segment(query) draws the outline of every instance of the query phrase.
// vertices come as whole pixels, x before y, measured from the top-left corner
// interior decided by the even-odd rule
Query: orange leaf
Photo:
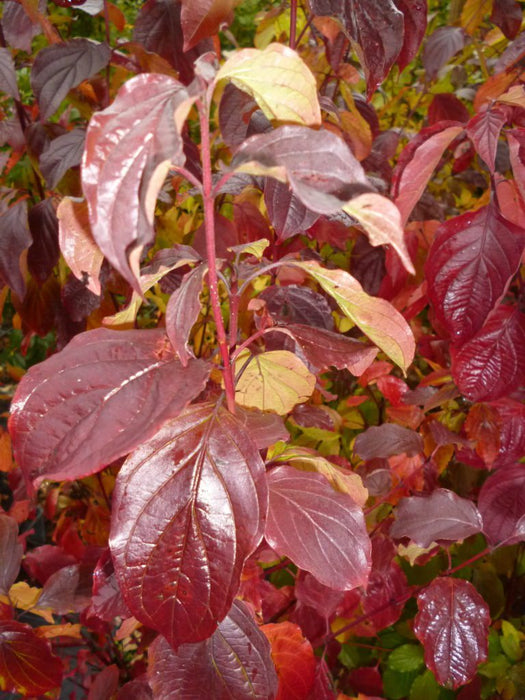
[[[260,628],[271,644],[271,653],[277,672],[279,680],[279,686],[276,700],[306,700],[312,688],[314,681],[316,663],[311,643],[303,636],[299,627],[291,622],[283,622],[281,623],[264,625]]]

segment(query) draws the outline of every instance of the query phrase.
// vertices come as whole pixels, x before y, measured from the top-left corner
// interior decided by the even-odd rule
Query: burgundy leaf
[[[45,120],[54,114],[70,90],[97,73],[109,63],[111,51],[108,45],[104,43],[99,43],[83,38],[75,38],[66,42],[54,44],[44,48],[39,51],[34,61],[31,73],[31,84],[40,108],[41,119]]]
[[[504,292],[510,279],[518,269],[525,241],[525,232],[503,217],[495,204],[491,203],[474,213],[470,212],[450,220],[441,225],[436,233],[425,268],[428,284],[428,294],[439,322],[446,328],[455,344],[459,344],[469,340],[478,332]]]
[[[522,198],[525,200],[525,128],[516,128],[511,130],[506,130],[506,135],[509,147],[509,155],[515,181]]]
[[[494,173],[497,148],[499,136],[502,128],[506,122],[507,118],[505,112],[501,109],[497,107],[493,107],[474,116],[469,122],[467,126],[467,134],[473,143],[478,153],[482,157],[492,174]]]
[[[111,664],[111,665],[104,667],[101,672],[97,673],[88,693],[87,700],[111,700],[115,695],[119,686],[119,678],[120,674],[118,666],[115,664]]]
[[[250,163],[257,163],[256,173],[261,174],[272,174],[272,169],[276,168],[285,173],[293,191],[306,207],[316,212],[328,214],[338,211],[352,196],[372,189],[361,166],[344,141],[329,130],[315,130],[299,125],[288,125],[277,128],[270,132],[249,137],[238,149],[232,162],[233,168],[242,166],[251,170]]]
[[[457,386],[463,395],[473,402],[497,399],[510,393],[522,384],[525,377],[525,315],[516,308],[502,305],[491,315],[481,330],[462,346],[457,352],[453,352],[452,375]]]
[[[409,143],[400,155],[393,177],[391,194],[401,213],[403,222],[406,223],[414,207],[418,202],[426,187],[445,150],[456,137],[463,131],[463,127],[455,123],[441,122],[420,131]]]
[[[514,466],[499,470],[490,476],[484,484],[479,495],[478,504],[483,520],[483,530],[490,544],[494,546],[507,541],[514,533],[519,520],[525,513],[525,465],[517,464]]]
[[[290,438],[282,417],[274,413],[264,412],[239,406],[236,406],[236,418],[244,424],[245,430],[256,445],[259,450],[265,449],[279,440],[286,441]]]
[[[140,447],[128,458],[119,474],[113,498],[113,514],[110,543],[117,576],[125,601],[136,618],[163,634],[175,649],[184,643],[201,641],[210,636],[227,613],[239,588],[242,565],[262,538],[268,498],[264,467],[256,446],[245,432],[243,424],[226,410],[209,404],[198,404],[188,409],[177,418],[169,422],[151,439]]]
[[[471,583],[465,580],[441,577],[434,580],[418,597],[418,605],[419,611],[415,619],[414,632],[424,647],[426,665],[434,674],[440,684],[455,689],[469,682],[475,675],[478,664],[486,659],[488,646],[488,628],[491,621],[488,606]]]
[[[499,434],[499,452],[492,466],[495,469],[511,465],[518,461],[525,453],[525,405],[519,402],[508,399],[502,399],[491,404],[497,411],[501,419],[501,426]]]
[[[118,616],[125,618],[132,616],[124,601],[117,581],[109,548],[106,548],[101,556],[93,572],[93,586],[90,612],[104,620],[111,622]]]
[[[273,319],[277,322],[285,325],[297,323],[303,324],[330,331],[334,329],[334,322],[330,306],[325,297],[310,288],[293,285],[280,287],[270,286],[264,290],[258,297],[264,300]]]
[[[153,219],[156,197],[171,164],[182,165],[185,159],[179,130],[191,105],[191,100],[182,85],[170,77],[158,74],[142,74],[124,84],[111,106],[93,116],[88,127],[82,170],[83,189],[88,201],[92,231],[95,240],[109,261],[140,294],[138,265],[143,248],[154,240]]]
[[[18,119],[14,118],[7,118],[0,121],[0,145],[4,146],[5,144],[9,144],[15,152],[20,152],[24,150],[26,146],[26,140]]]
[[[33,37],[41,33],[42,29],[40,25],[32,20],[18,1],[12,0],[4,0],[2,18],[1,22],[6,41],[11,47],[21,50],[29,54],[31,53],[31,45]],[[38,11],[46,15],[46,8],[47,4],[46,0],[38,0]]]
[[[235,601],[230,611],[209,639],[193,644],[182,644],[176,652],[160,635],[150,646],[148,676],[155,697],[171,700],[178,698],[204,698],[245,700],[274,699],[277,693],[277,676],[270,654],[270,645],[265,636],[258,628],[245,604]]]
[[[227,83],[222,94],[219,106],[219,123],[222,136],[225,143],[232,148],[240,145],[248,135],[251,114],[256,110],[257,105],[254,99],[246,92],[239,89],[232,83]]]
[[[197,266],[183,278],[181,285],[171,296],[168,302],[166,310],[166,332],[183,366],[186,367],[189,359],[195,357],[188,344],[189,337],[192,327],[197,320],[201,309],[200,294],[202,290],[203,278],[207,270],[207,265],[202,264]]]
[[[331,366],[340,369],[346,368],[355,376],[359,376],[368,368],[375,358],[378,351],[376,347],[367,345],[360,341],[326,330],[307,325],[297,324],[290,324],[286,328],[277,330],[290,334],[300,347],[309,363],[320,369],[326,369]]]
[[[355,441],[354,448],[355,453],[365,460],[377,458],[387,458],[393,455],[400,454],[406,454],[409,456],[414,456],[423,452],[423,441],[420,435],[414,430],[390,423],[385,423],[379,426],[372,426],[358,435]]]
[[[406,577],[399,565],[394,560],[396,550],[391,539],[377,535],[372,540],[372,569],[365,594],[362,598],[362,604],[363,612],[369,616],[365,623],[372,626],[375,633],[397,622],[402,613],[405,602],[410,598],[411,590],[407,582]]]
[[[428,78],[432,80],[437,77],[439,70],[448,63],[449,60],[465,46],[467,37],[464,31],[461,27],[446,26],[440,27],[433,32],[427,40],[423,52],[423,64]]]
[[[336,700],[336,695],[334,690],[330,671],[327,663],[324,658],[318,658],[317,662],[314,681],[312,688],[307,700]]]
[[[470,113],[462,102],[452,93],[436,93],[433,97],[429,107],[427,116],[429,125],[433,125],[441,121],[455,121],[461,123],[465,123],[469,121],[470,117]]]
[[[6,284],[22,299],[25,293],[26,285],[20,269],[19,261],[21,253],[30,246],[32,242],[27,219],[27,201],[21,199],[0,215],[0,228],[2,232],[0,239],[0,282]]]
[[[166,60],[178,71],[180,80],[185,84],[189,84],[194,76],[194,61],[201,53],[212,49],[212,42],[205,41],[189,51],[183,51],[183,33],[181,23],[181,3],[170,0],[148,0],[141,8],[134,26],[133,40],[140,43],[149,51],[153,51],[161,56]]]
[[[74,129],[54,139],[49,146],[40,157],[40,169],[44,177],[49,188],[54,189],[67,171],[71,168],[80,165],[84,148],[86,132],[82,129]]]
[[[404,23],[404,28],[403,45],[396,61],[402,71],[416,56],[422,41],[424,37],[427,25],[427,12],[428,14],[427,0],[394,0],[395,5],[403,13]]]
[[[18,523],[12,518],[0,511],[0,594],[7,595],[10,588],[17,578],[19,571],[23,553],[23,547],[18,541]]]
[[[51,545],[43,545],[27,552],[23,560],[23,567],[29,576],[37,582],[42,585],[56,572],[63,568],[77,563],[77,559],[71,554],[66,552],[62,547]]]
[[[462,540],[481,531],[483,526],[480,514],[472,502],[458,496],[452,491],[440,487],[428,495],[403,498],[398,505],[396,513],[396,519],[390,530],[391,536],[396,539],[408,537],[421,547],[429,547],[432,542]]]
[[[59,658],[53,655],[47,642],[37,636],[34,630],[28,625],[12,620],[4,621],[0,620],[0,678],[2,678],[2,687],[4,691],[21,693],[24,697],[40,696],[48,691],[61,686],[63,671],[63,665]]]
[[[137,679],[125,683],[118,691],[117,696],[117,700],[153,700],[153,694],[150,686],[146,680]]]
[[[347,494],[336,492],[322,475],[311,472],[302,472],[288,466],[271,469],[268,478],[270,493],[270,502],[265,537],[272,548],[282,556],[287,556],[299,567],[313,574],[319,582],[329,587],[341,590],[350,589],[366,584],[370,569],[370,557],[371,547],[362,511]]]
[[[297,599],[300,603],[313,609],[320,615],[327,619],[331,617],[339,605],[344,594],[342,591],[330,588],[322,584],[311,574],[307,572],[300,572],[296,580],[294,591]]]
[[[17,82],[17,78],[13,60],[9,49],[2,47],[0,50],[0,91],[18,100],[20,99]]]
[[[61,301],[71,320],[77,323],[81,322],[88,317],[91,312],[100,307],[101,301],[101,296],[93,294],[84,283],[79,280],[74,276],[70,274],[65,284],[61,290]]]
[[[133,449],[145,439],[151,437],[166,420],[176,415],[203,389],[210,370],[204,361],[194,360],[184,369],[167,349],[167,340],[162,330],[116,331],[98,329],[77,335],[63,351],[32,367],[20,382],[12,404],[12,413],[9,425],[13,440],[15,458],[29,480],[48,478],[58,480],[79,478],[93,473]]]
[[[265,184],[264,197],[270,221],[279,239],[284,240],[299,233],[303,233],[315,223],[319,215],[307,208],[293,192],[287,184],[269,178]]]
[[[360,0],[324,0],[311,0],[310,6],[314,15],[333,15],[339,19],[351,41],[365,72],[367,83],[367,94],[369,99],[375,90],[383,81],[402,50],[406,50],[405,59],[410,55],[410,50],[404,43],[404,20],[403,15],[392,0],[368,0],[364,3]]]
[[[181,22],[184,38],[184,43],[183,50],[187,51],[192,48],[201,40],[212,36],[217,33],[223,24],[230,24],[233,18],[233,8],[235,4],[234,0],[200,0],[198,3],[193,0],[180,0],[182,6],[181,13]]]
[[[27,259],[28,267],[31,273],[41,284],[48,278],[59,259],[60,253],[58,238],[58,221],[53,200],[48,198],[39,202],[30,209],[28,215],[28,222],[33,241],[28,251]]]
[[[497,25],[508,39],[513,39],[519,34],[523,18],[523,9],[519,2],[515,0],[493,0],[492,12],[490,20]]]
[[[75,599],[75,595],[80,579],[79,564],[64,567],[54,573],[49,577],[44,585],[38,604],[40,608],[52,607],[53,613],[61,615],[73,611],[77,611],[77,607]]]

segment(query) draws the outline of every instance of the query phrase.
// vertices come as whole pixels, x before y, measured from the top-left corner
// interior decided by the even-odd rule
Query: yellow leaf
[[[36,587],[32,587],[23,580],[12,585],[9,591],[9,598],[14,606],[22,610],[29,610],[35,606],[41,594],[42,589]]]
[[[35,633],[40,637],[49,639],[61,636],[65,636],[77,639],[82,639],[81,624],[65,623],[55,625],[51,624],[35,628]]]
[[[460,22],[461,25],[469,35],[473,35],[485,17],[489,17],[492,11],[493,0],[466,0],[461,13]]]
[[[305,402],[313,392],[316,380],[301,360],[294,354],[288,351],[270,351],[253,356],[237,382],[235,399],[238,404],[247,408],[256,408],[263,411],[268,411],[283,415],[289,413],[297,404]],[[236,360],[236,372],[241,371],[249,357],[249,352],[245,349]]]
[[[268,119],[296,123],[309,126],[317,126],[321,124],[321,115],[315,78],[310,70],[294,50],[280,44],[272,43],[265,50],[251,49],[243,49],[234,53],[221,68],[216,77],[216,84],[228,80],[241,90],[251,95]]]

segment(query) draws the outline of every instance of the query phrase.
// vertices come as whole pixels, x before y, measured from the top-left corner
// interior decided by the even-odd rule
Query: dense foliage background
[[[148,0],[143,5],[125,0],[4,0],[0,25],[0,279],[2,403],[4,420],[0,432],[0,694],[7,697],[120,698],[439,699],[518,698],[525,697],[525,408],[525,323],[523,257],[525,238],[525,117],[523,3],[516,0],[289,0]]]

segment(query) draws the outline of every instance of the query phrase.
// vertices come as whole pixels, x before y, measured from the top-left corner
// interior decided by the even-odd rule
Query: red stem
[[[222,315],[218,287],[218,280],[216,264],[214,205],[214,197],[212,177],[211,152],[209,126],[209,106],[198,100],[197,104],[199,116],[201,135],[201,158],[203,173],[202,190],[207,254],[209,267],[208,272],[208,280],[212,310],[216,328],[218,344],[223,365],[223,375],[228,409],[233,413],[235,412],[235,391],[232,367],[230,360],[228,344]]]
[[[296,37],[297,15],[297,0],[291,0],[290,13],[290,39],[289,43],[291,48],[295,50],[296,46]]]

